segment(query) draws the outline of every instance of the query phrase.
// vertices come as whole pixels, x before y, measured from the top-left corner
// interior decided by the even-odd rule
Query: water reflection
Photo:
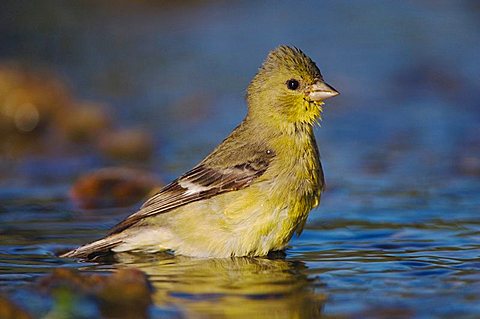
[[[175,305],[182,314],[189,318],[207,317],[224,318],[245,318],[249,316],[275,318],[318,318],[322,311],[326,296],[314,292],[312,280],[307,278],[306,272],[307,268],[302,262],[279,259],[252,258],[212,259],[198,259],[176,256],[167,256],[161,259],[145,261],[145,258],[129,254],[118,256],[119,262],[116,267],[136,267],[147,273],[155,289],[153,298],[156,305],[160,307]]]

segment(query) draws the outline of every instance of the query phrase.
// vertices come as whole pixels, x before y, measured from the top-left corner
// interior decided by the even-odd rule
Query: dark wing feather
[[[164,187],[156,194],[144,203],[139,211],[131,215],[117,225],[110,231],[110,235],[121,232],[145,218],[167,212],[173,209],[193,202],[210,198],[216,195],[231,191],[242,189],[249,186],[254,180],[265,172],[270,162],[271,156],[267,157],[260,157],[249,162],[222,169],[209,167],[203,164],[197,166],[176,180]]]

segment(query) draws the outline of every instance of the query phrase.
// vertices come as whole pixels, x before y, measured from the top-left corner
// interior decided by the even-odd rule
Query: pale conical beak
[[[317,81],[317,82],[310,86],[307,90],[307,94],[308,98],[312,101],[322,101],[328,98],[333,97],[339,94],[339,92],[334,89],[334,88],[322,81]]]

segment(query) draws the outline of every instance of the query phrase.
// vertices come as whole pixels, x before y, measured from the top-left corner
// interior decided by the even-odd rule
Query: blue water
[[[292,241],[285,258],[269,259],[200,260],[162,255],[146,260],[126,255],[114,263],[83,263],[57,258],[54,253],[105,235],[108,229],[136,208],[79,210],[67,196],[73,181],[84,172],[117,163],[77,146],[75,152],[52,150],[20,156],[4,153],[0,158],[0,290],[33,313],[47,313],[48,304],[24,302],[35,282],[56,267],[72,267],[87,272],[107,273],[115,268],[136,267],[147,273],[155,289],[150,317],[221,318],[270,317],[285,318],[345,317],[352,318],[480,318],[480,62],[480,8],[475,1],[362,1],[246,2],[227,4],[211,1],[174,5],[124,1],[117,6],[67,3],[31,4],[6,2],[0,13],[0,56],[4,60],[15,60],[50,68],[60,74],[73,89],[76,97],[106,103],[120,125],[139,127],[153,133],[156,148],[152,160],[139,166],[160,175],[165,182],[192,167],[232,130],[245,114],[244,89],[269,50],[280,44],[294,44],[315,59],[326,80],[342,93],[325,105],[323,122],[316,132],[328,185],[319,208],[312,211],[304,233]]]

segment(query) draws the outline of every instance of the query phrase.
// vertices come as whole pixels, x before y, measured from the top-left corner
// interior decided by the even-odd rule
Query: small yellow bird
[[[192,169],[160,190],[143,204],[139,210],[115,226],[106,237],[63,254],[62,257],[92,258],[111,251],[116,252],[134,251],[150,253],[168,250],[180,255],[203,257],[264,256],[270,252],[284,249],[295,231],[301,233],[310,210],[318,205],[324,185],[324,177],[312,126],[321,118],[323,101],[339,93],[325,82],[316,64],[300,50],[294,47],[281,46],[270,52],[247,89],[248,113],[240,125],[209,155]]]

